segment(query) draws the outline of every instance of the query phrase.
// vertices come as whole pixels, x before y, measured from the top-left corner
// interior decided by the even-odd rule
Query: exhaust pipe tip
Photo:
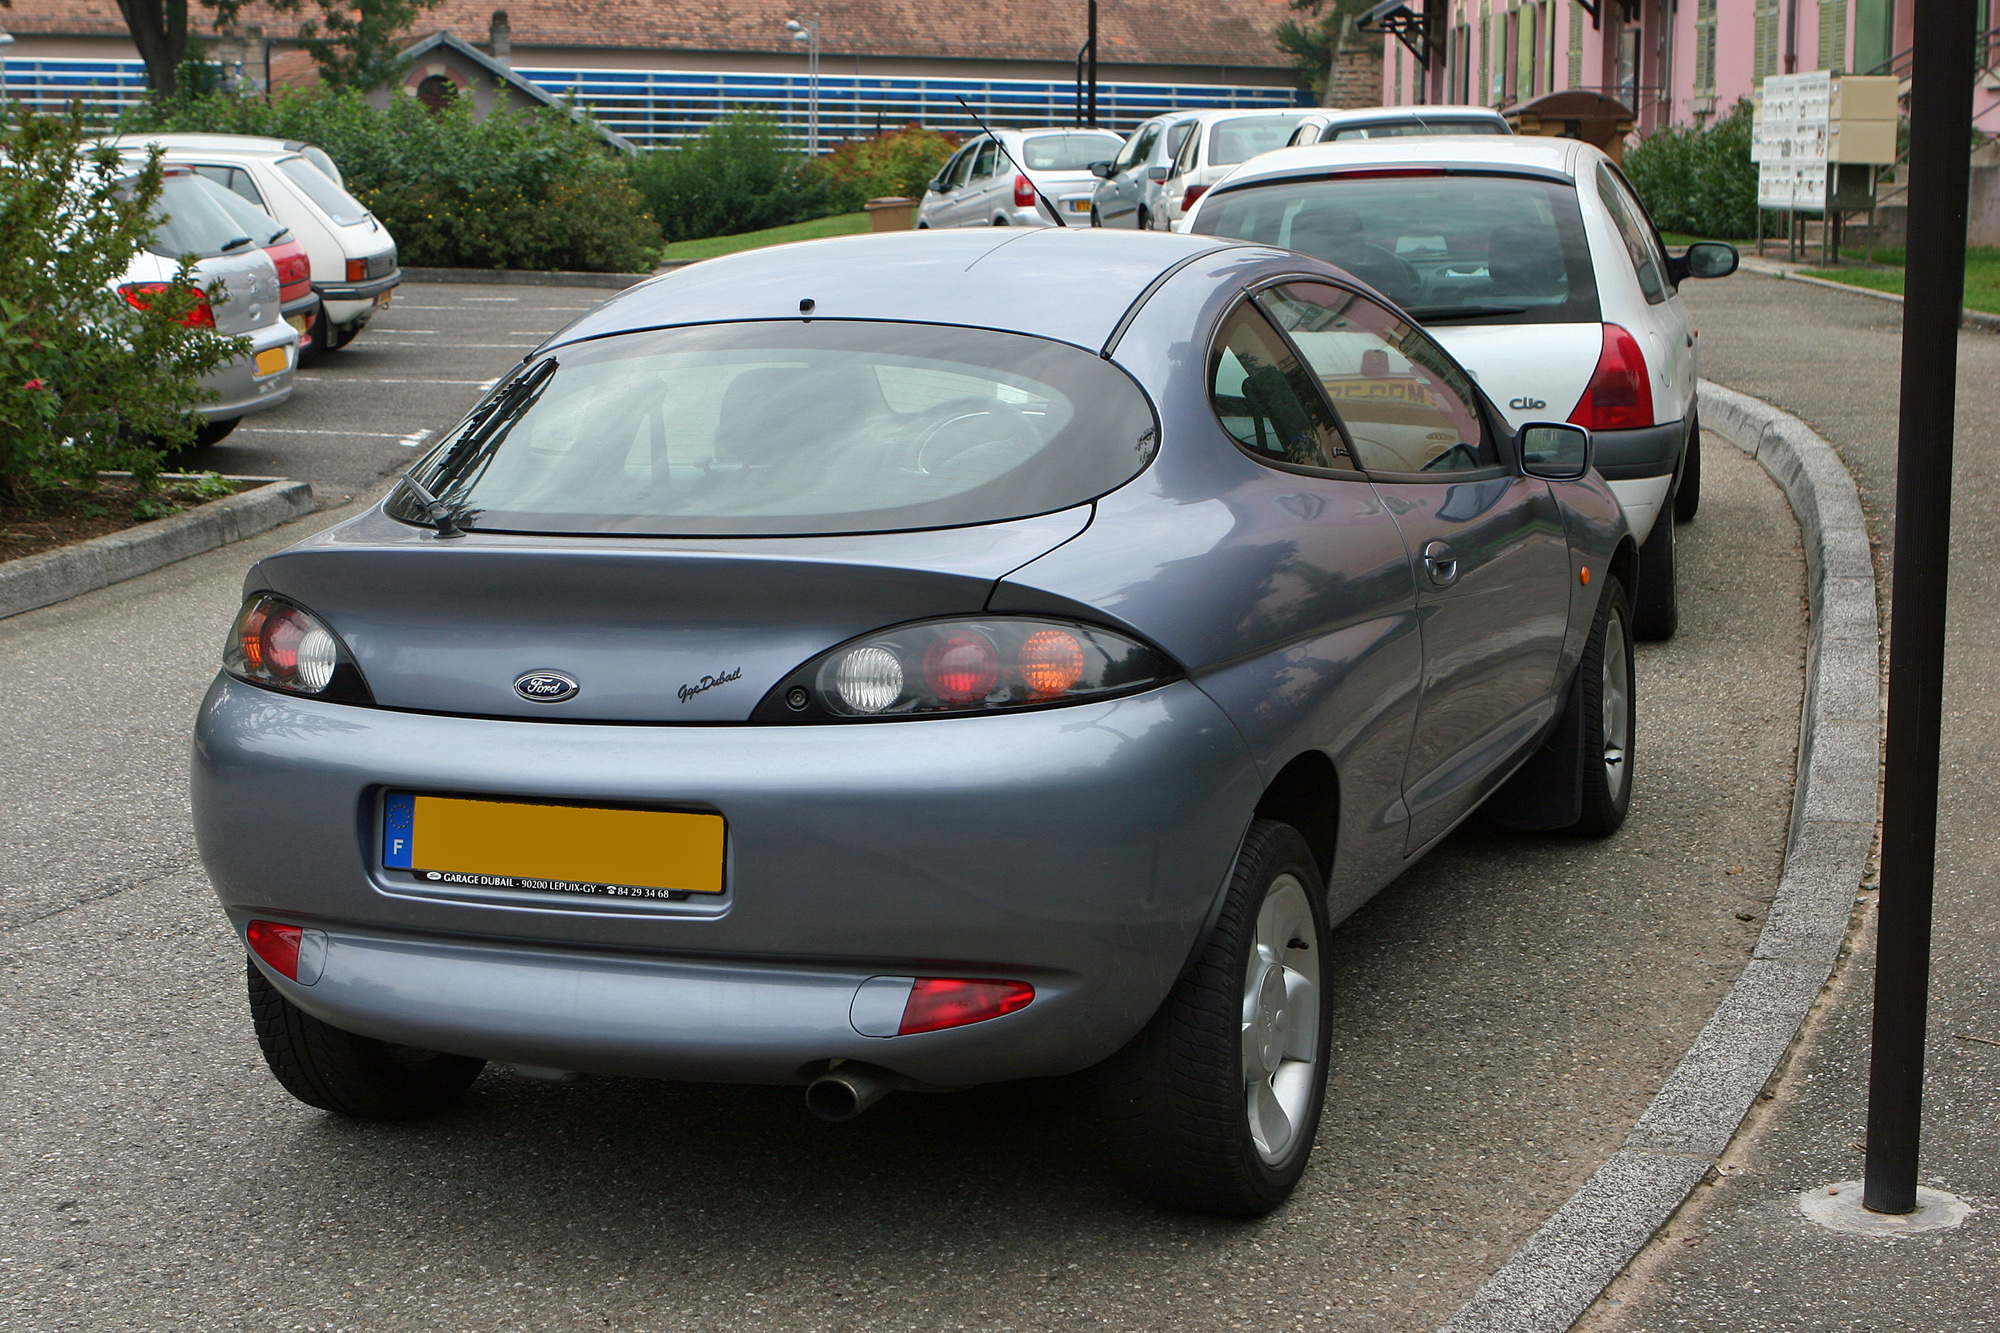
[[[829,1122],[842,1122],[855,1118],[886,1096],[895,1086],[896,1076],[869,1066],[849,1063],[822,1075],[808,1085],[805,1095],[807,1107],[816,1117]]]

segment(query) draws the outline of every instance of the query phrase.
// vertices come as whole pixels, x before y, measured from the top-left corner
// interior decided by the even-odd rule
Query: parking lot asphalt
[[[2000,866],[1996,866],[1990,757],[2000,749],[2000,490],[2000,335],[1969,330],[1960,334],[1942,764],[1921,1183],[1966,1198],[1975,1211],[1962,1228],[1903,1239],[1868,1239],[1825,1231],[1802,1217],[1798,1194],[1862,1176],[1874,962],[1874,893],[1866,894],[1857,933],[1767,1102],[1752,1114],[1722,1165],[1578,1326],[1592,1333],[1757,1329],[1860,1333],[1891,1329],[1968,1330],[2000,1328],[2000,966]],[[1891,302],[1748,276],[1684,288],[1702,329],[1707,377],[1800,415],[1836,448],[1854,476],[1870,521],[1884,596],[1892,563],[1902,309]]]
[[[1711,443],[1703,515],[1682,531],[1683,630],[1671,644],[1641,646],[1635,804],[1626,829],[1603,843],[1465,829],[1336,931],[1333,1074],[1314,1164],[1289,1206],[1242,1224],[1161,1213],[1129,1200],[1107,1176],[1072,1079],[932,1095],[898,1094],[846,1126],[812,1121],[797,1090],[690,1086],[604,1078],[551,1086],[489,1069],[460,1108],[431,1121],[388,1126],[343,1122],[290,1101],[264,1071],[244,1007],[241,949],[213,905],[186,824],[186,737],[249,563],[379,495],[414,429],[443,429],[578,294],[408,286],[388,314],[291,404],[217,448],[235,470],[303,472],[334,505],[316,518],[0,625],[0,766],[16,799],[0,805],[0,1105],[0,1329],[418,1329],[1434,1329],[1620,1144],[1748,957],[1781,867],[1802,685],[1803,593],[1797,530],[1776,487],[1734,449]],[[279,437],[293,423],[341,435]]]

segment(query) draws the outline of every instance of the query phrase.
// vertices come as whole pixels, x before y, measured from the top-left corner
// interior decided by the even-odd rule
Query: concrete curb
[[[266,477],[238,477],[231,480],[261,483],[253,489],[198,506],[187,512],[49,552],[0,564],[0,619],[80,595],[251,536],[312,512],[315,506],[308,482]]]
[[[1799,419],[1756,399],[1704,381],[1698,391],[1703,426],[1755,458],[1784,490],[1801,528],[1808,577],[1811,617],[1795,796],[1784,873],[1754,955],[1624,1144],[1443,1327],[1440,1333],[1561,1333],[1572,1326],[1708,1174],[1773,1074],[1828,979],[1849,925],[1876,824],[1879,776],[1879,641],[1875,580],[1866,527],[1854,482],[1832,447]]]
[[[1746,259],[1742,264],[1743,270],[1782,280],[1793,281],[1837,291],[1865,296],[1902,305],[1905,299],[1903,295],[1812,276],[1789,266],[1782,266],[1766,261],[1754,264]],[[1962,309],[1962,327],[2000,333],[2000,315]]]
[[[405,267],[401,270],[403,281],[410,282],[571,287],[624,289],[692,261],[674,261],[651,273],[613,273]]]

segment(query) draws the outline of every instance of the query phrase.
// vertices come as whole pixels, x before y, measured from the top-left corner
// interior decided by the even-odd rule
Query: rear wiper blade
[[[225,254],[244,246],[253,245],[253,238],[246,236],[240,236],[223,245],[220,252]]]
[[[462,509],[441,501],[406,471],[399,479],[398,485],[408,488],[422,505],[427,516],[433,524],[440,538],[464,537],[467,533],[456,523]]]
[[[1444,319],[1478,318],[1484,316],[1522,314],[1527,307],[1507,305],[1482,305],[1460,304],[1423,307],[1405,307],[1406,311],[1421,321]]]

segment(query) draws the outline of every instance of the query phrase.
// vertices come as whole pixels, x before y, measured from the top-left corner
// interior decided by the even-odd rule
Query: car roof
[[[175,132],[167,133],[150,133],[143,132],[117,136],[105,141],[121,149],[141,150],[156,143],[172,153],[187,151],[249,155],[274,158],[299,155],[299,148],[291,141],[261,136]]]
[[[1459,120],[1473,119],[1505,123],[1505,117],[1490,108],[1468,105],[1384,106],[1323,111],[1319,113],[1328,124],[1336,125],[1360,122],[1422,121],[1446,119]]]
[[[1210,191],[1219,194],[1257,180],[1288,178],[1321,170],[1348,167],[1434,167],[1450,171],[1540,174],[1572,181],[1588,162],[1603,155],[1580,140],[1544,136],[1440,135],[1342,141],[1278,149],[1243,163]]]
[[[1201,111],[1194,118],[1205,124],[1210,125],[1234,119],[1279,116],[1290,116],[1301,119],[1313,113],[1315,109],[1307,107],[1289,107],[1276,106],[1263,108],[1243,108]]]
[[[1161,275],[1202,254],[1240,244],[1226,238],[1091,228],[970,228],[870,234],[767,247],[692,264],[629,290],[558,332],[552,346],[619,332],[687,323],[801,318],[800,301],[811,300],[813,317],[935,323],[1000,329],[1060,340],[1096,351],[1105,345],[1127,311]]]

